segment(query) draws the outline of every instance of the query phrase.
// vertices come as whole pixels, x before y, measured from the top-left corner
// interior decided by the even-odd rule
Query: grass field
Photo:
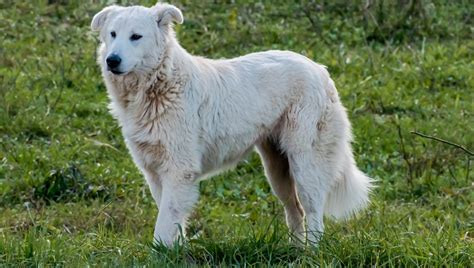
[[[177,1],[185,16],[185,23],[177,28],[178,39],[189,52],[213,58],[232,57],[251,52],[272,49],[286,49],[301,53],[327,66],[334,79],[353,124],[355,138],[354,149],[359,167],[377,180],[370,207],[348,222],[326,221],[326,232],[319,247],[302,249],[290,246],[284,220],[283,209],[271,192],[256,154],[241,162],[236,169],[201,183],[201,199],[191,218],[188,231],[189,239],[183,246],[167,249],[151,244],[157,210],[147,187],[125,148],[119,128],[107,111],[107,96],[96,62],[97,35],[89,31],[90,19],[107,3],[78,1],[5,1],[0,2],[0,185],[0,266],[177,266],[226,265],[245,266],[277,265],[282,266],[445,266],[472,267],[474,263],[474,186],[473,156],[457,147],[411,134],[416,131],[456,143],[472,151],[474,147],[474,5],[469,1],[416,0],[410,1],[275,1],[269,2],[241,1],[231,4],[220,1]],[[150,6],[153,1],[130,1]]]

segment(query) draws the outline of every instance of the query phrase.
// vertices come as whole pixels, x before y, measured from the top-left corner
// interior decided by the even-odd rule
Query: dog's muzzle
[[[106,61],[108,68],[112,73],[116,74],[120,74],[123,73],[119,71],[119,67],[121,62],[121,58],[116,54],[113,54],[108,57],[107,57]]]

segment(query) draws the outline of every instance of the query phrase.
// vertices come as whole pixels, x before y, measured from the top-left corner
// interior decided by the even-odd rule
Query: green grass
[[[176,30],[182,44],[189,52],[214,58],[232,57],[251,52],[270,49],[288,49],[304,54],[329,67],[351,119],[356,139],[354,146],[358,166],[378,181],[369,208],[351,221],[339,223],[326,220],[326,232],[318,248],[297,249],[289,243],[281,205],[271,193],[258,157],[254,154],[235,169],[201,184],[201,199],[190,220],[188,231],[189,240],[182,246],[168,249],[151,244],[157,210],[146,185],[127,152],[117,124],[108,113],[106,92],[96,62],[97,36],[89,31],[90,19],[106,4],[62,1],[7,1],[0,2],[0,131],[0,266],[104,265],[109,266],[181,266],[220,265],[255,266],[268,265],[291,266],[453,266],[466,267],[474,264],[474,182],[473,160],[460,149],[413,135],[410,131],[417,131],[452,141],[472,150],[474,146],[474,37],[473,5],[467,1],[376,1],[365,9],[365,1],[314,1],[295,3],[276,1],[261,3],[241,1],[237,4],[185,1],[178,2],[186,19]],[[142,1],[145,6],[154,1]]]

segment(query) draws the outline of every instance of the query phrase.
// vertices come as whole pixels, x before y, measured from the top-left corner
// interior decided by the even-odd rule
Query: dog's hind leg
[[[285,121],[281,130],[280,140],[283,150],[287,153],[291,176],[294,178],[299,199],[304,210],[307,227],[306,232],[307,242],[314,244],[318,243],[324,230],[323,218],[325,210],[326,201],[333,186],[338,179],[342,163],[340,145],[343,140],[340,134],[345,132],[344,126],[336,130],[332,108],[328,103],[318,106],[316,101],[306,98],[299,104],[292,107],[285,116]],[[329,128],[334,131],[328,132]]]
[[[313,152],[300,152],[298,153],[290,153],[289,155],[290,171],[295,180],[298,196],[305,213],[307,226],[307,234],[306,232],[307,241],[314,244],[318,243],[324,230],[323,219],[325,204],[330,188],[329,182],[333,180],[331,172],[326,168],[328,164],[324,161],[315,157]]]
[[[270,137],[257,145],[258,152],[260,153],[265,170],[267,178],[275,194],[283,204],[286,216],[286,222],[293,236],[299,240],[304,242],[304,213],[297,195],[294,181],[290,174],[288,160],[285,153],[280,150],[278,144],[274,142]]]

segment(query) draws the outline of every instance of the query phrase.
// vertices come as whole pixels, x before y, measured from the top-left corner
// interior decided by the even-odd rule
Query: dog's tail
[[[358,211],[366,207],[369,202],[369,194],[372,187],[372,179],[367,176],[357,168],[352,158],[351,163],[346,167],[342,179],[337,183],[330,193],[326,201],[325,210],[325,214],[336,219],[345,219],[353,215]]]

